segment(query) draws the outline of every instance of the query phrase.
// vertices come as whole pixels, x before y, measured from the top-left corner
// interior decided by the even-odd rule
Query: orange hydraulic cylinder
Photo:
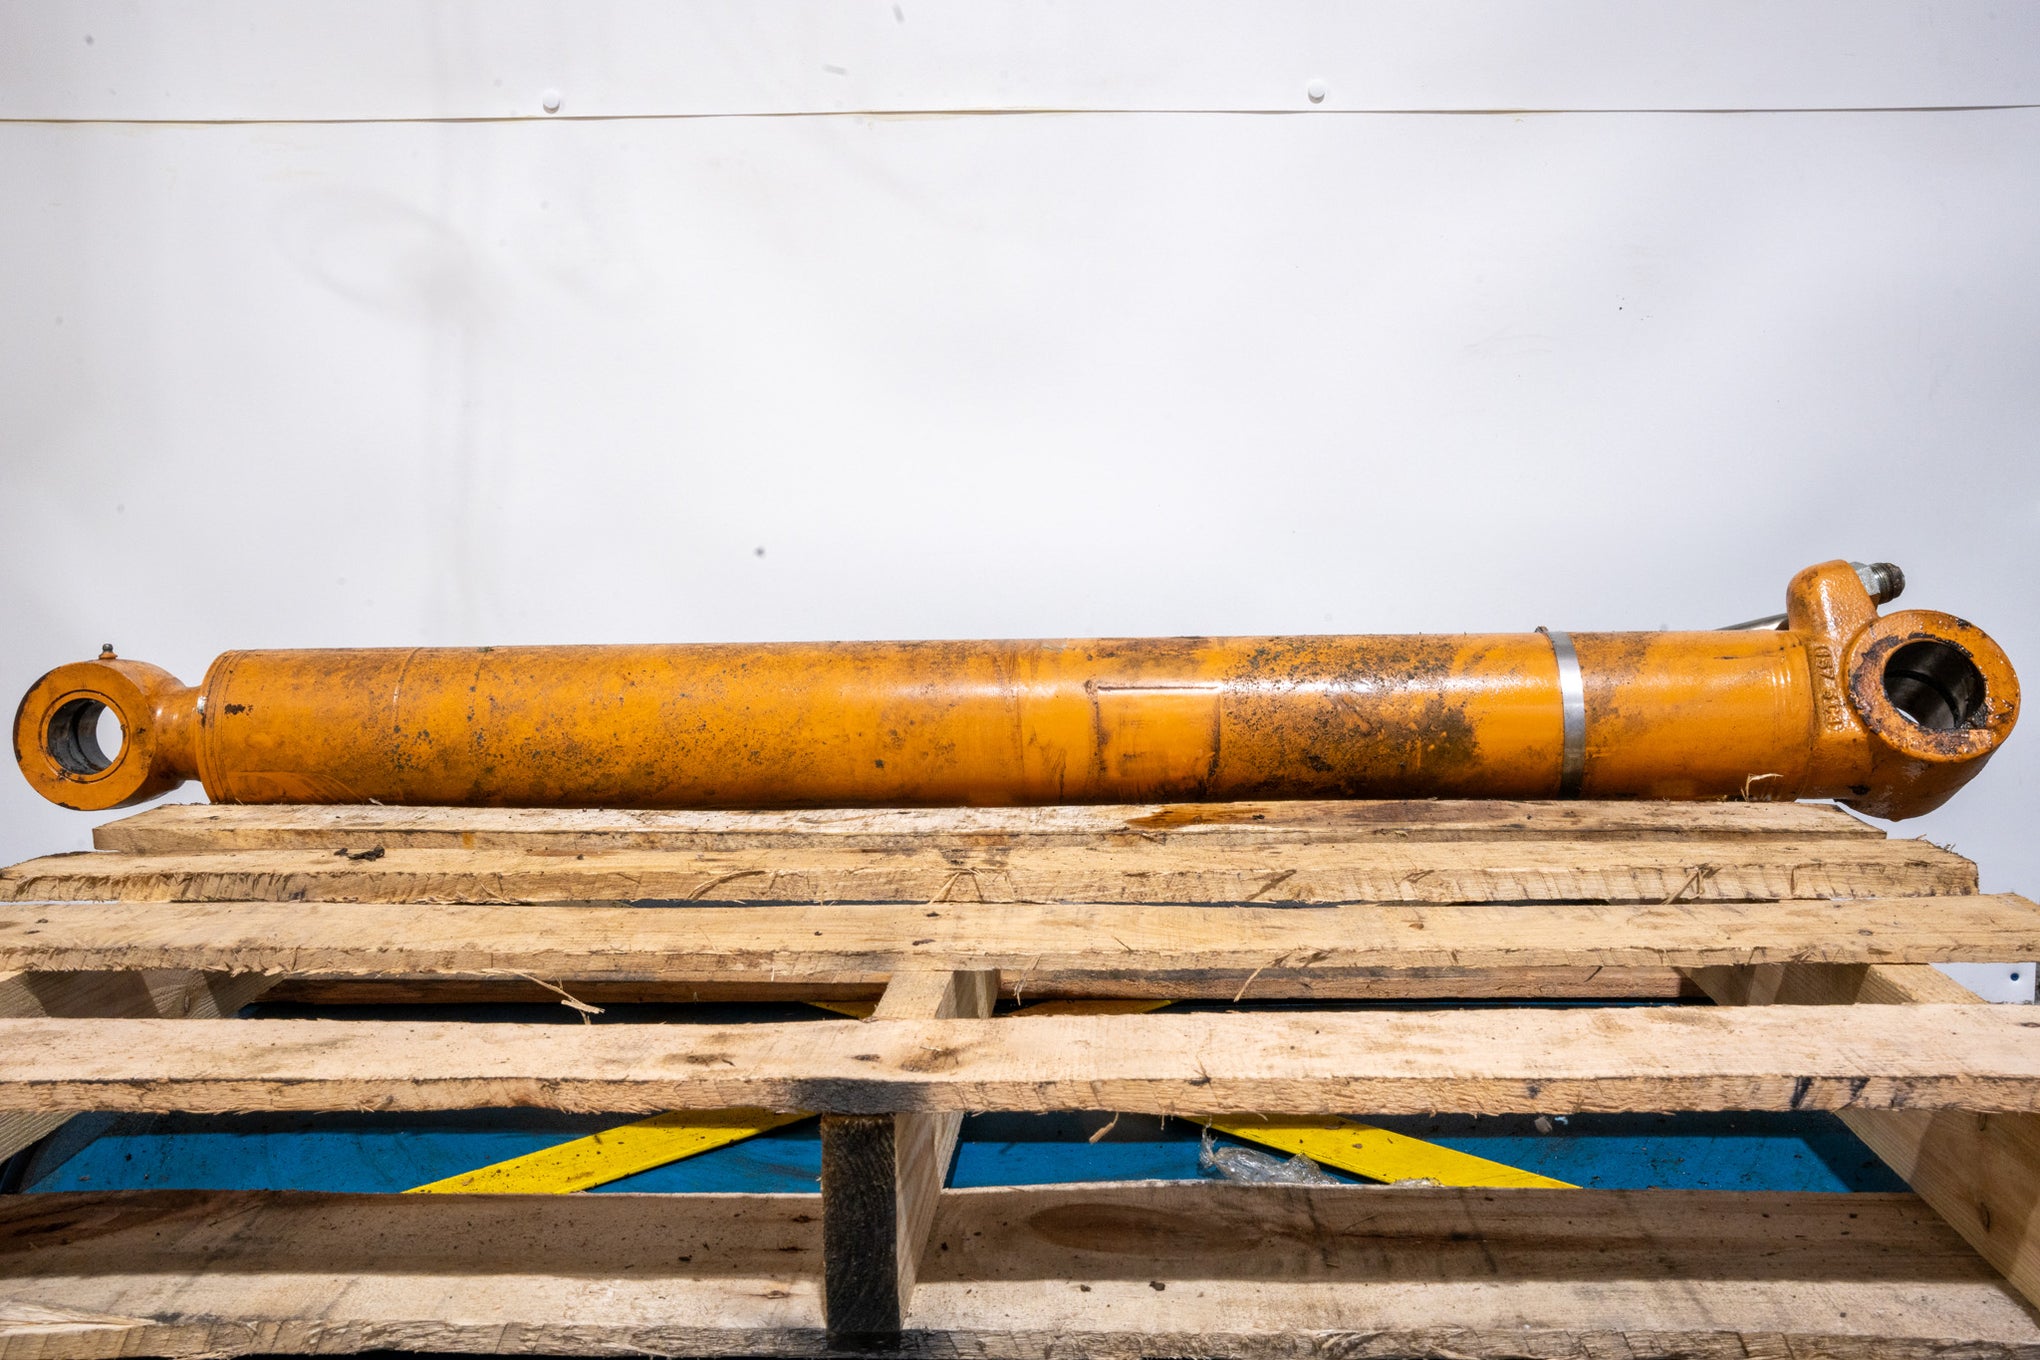
[[[552,806],[687,807],[1036,804],[1323,797],[1839,797],[1885,816],[1913,815],[1946,799],[2000,742],[2017,714],[2017,683],[1996,644],[1959,619],[1913,611],[1882,619],[1849,564],[1831,562],[1794,580],[1788,629],[1711,632],[1044,641],[441,648],[229,652],[192,688],[153,667],[109,656],[52,671],[22,702],[16,753],[32,784],[63,805],[99,809],[139,801],[196,776],[214,801]],[[1898,691],[1926,720],[1897,708],[1884,666],[1908,640],[1936,647],[1932,695]],[[102,705],[117,710],[127,736],[117,756],[100,752],[84,724]]]

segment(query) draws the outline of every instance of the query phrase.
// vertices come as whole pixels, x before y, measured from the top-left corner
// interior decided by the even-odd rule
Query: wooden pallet
[[[1353,803],[1021,810],[739,813],[164,807],[100,828],[96,852],[30,861],[0,874],[0,1154],[82,1111],[417,1110],[525,1105],[613,1113],[752,1106],[823,1114],[822,1195],[374,1196],[176,1192],[23,1195],[0,1200],[0,1359],[367,1350],[786,1355],[859,1352],[1000,1356],[2040,1356],[2040,1025],[2025,1008],[1983,1006],[1926,964],[2040,956],[2040,908],[2019,896],[1978,894],[1974,865],[1924,841],[1895,840],[1832,808],[1788,805]],[[1207,1182],[946,1190],[940,1184],[964,1111],[1074,1109],[1271,1120],[1345,1112],[1834,1109],[1917,1195],[1254,1186]],[[738,1026],[261,1020],[201,1025],[259,995],[319,1000],[556,999],[561,988],[582,1002],[791,997],[876,1000],[872,1018]],[[1371,998],[1669,999],[1684,994],[1722,1005],[1253,1010],[1254,1001]],[[1238,1012],[992,1017],[997,997],[1241,1000]]]

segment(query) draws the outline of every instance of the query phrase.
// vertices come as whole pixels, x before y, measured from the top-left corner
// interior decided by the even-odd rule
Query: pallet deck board
[[[486,1023],[257,1020],[204,1026],[162,1021],[0,1020],[0,1109],[188,1112],[520,1107],[628,1113],[746,1106],[850,1114],[932,1111],[1096,1109],[1158,1114],[1460,1113],[1948,1108],[1982,1111],[2040,1111],[2040,1022],[2010,1008],[1933,1005],[1899,1007],[1677,1007],[1128,1015],[976,1020],[566,1026]]]
[[[2040,906],[2013,894],[1762,903],[1349,905],[1322,907],[1219,907],[1152,904],[954,904],[634,907],[527,905],[221,902],[0,907],[0,968],[51,970],[198,969],[239,973],[478,978],[525,974],[560,980],[879,985],[897,968],[994,968],[1041,983],[1097,974],[1143,978],[1210,995],[1216,983],[1267,989],[1295,974],[1329,979],[1396,969],[1696,967],[1783,963],[1955,962],[2040,956]]]
[[[1565,840],[1304,844],[1212,849],[1145,844],[974,851],[917,848],[893,850],[561,851],[361,848],[355,851],[261,850],[145,855],[89,852],[40,858],[0,870],[0,900],[239,900],[515,903],[557,901],[863,902],[1252,902],[1731,901],[1976,893],[1975,865],[1924,841],[1863,838],[1757,840],[1717,837],[1681,841]]]
[[[96,849],[137,854],[259,849],[409,848],[598,850],[602,849],[729,850],[798,846],[879,849],[916,845],[967,848],[1070,845],[1139,840],[1210,846],[1310,842],[1574,838],[1675,838],[1727,834],[1746,838],[1883,837],[1882,830],[1830,805],[1789,803],[1665,803],[1637,801],[1345,800],[991,808],[825,809],[748,811],[172,804],[102,824],[93,834]]]
[[[895,1354],[996,1360],[1222,1354],[1257,1360],[1445,1354],[1568,1360],[1597,1355],[1745,1360],[1750,1355],[1846,1355],[1862,1360],[2031,1360],[2040,1354],[2040,1323],[1963,1243],[1912,1196],[1319,1188],[1139,1183],[943,1193],[915,1299]],[[819,1197],[793,1195],[381,1197],[233,1192],[129,1192],[9,1197],[0,1207],[0,1360],[90,1360],[116,1354],[195,1355],[379,1349],[823,1356]]]

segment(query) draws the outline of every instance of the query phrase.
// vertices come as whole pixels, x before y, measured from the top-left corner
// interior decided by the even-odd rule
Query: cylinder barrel
[[[31,691],[17,719],[17,753],[32,784],[69,807],[122,806],[196,776],[214,801],[628,807],[974,805],[1353,797],[1839,797],[1885,816],[1911,815],[1944,800],[1996,748],[2016,717],[2017,683],[1996,644],[1961,620],[1914,611],[1881,619],[1846,564],[1825,564],[1794,580],[1788,629],[1704,632],[311,650],[227,652],[193,688],[150,666],[109,657],[58,669]],[[87,748],[79,718],[94,705],[114,708],[126,734],[117,758]]]

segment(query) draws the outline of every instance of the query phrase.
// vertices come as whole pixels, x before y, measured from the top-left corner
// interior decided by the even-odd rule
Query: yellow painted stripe
[[[1212,1129],[1291,1153],[1302,1153],[1318,1163],[1378,1181],[1429,1180],[1446,1186],[1496,1188],[1578,1188],[1571,1184],[1348,1119],[1327,1117],[1312,1119],[1236,1119],[1207,1121]]]
[[[803,1113],[781,1113],[749,1108],[718,1111],[685,1111],[659,1115],[411,1189],[408,1193],[450,1193],[553,1194],[580,1191],[674,1162],[811,1117]]]

